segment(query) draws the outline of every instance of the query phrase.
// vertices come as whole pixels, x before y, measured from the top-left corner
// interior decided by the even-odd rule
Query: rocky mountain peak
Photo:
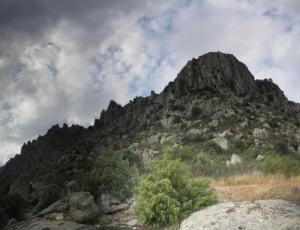
[[[225,92],[229,90],[239,95],[245,95],[250,94],[256,91],[257,87],[253,76],[245,65],[239,61],[232,55],[219,52],[212,52],[201,56],[196,59],[194,58],[188,62],[180,72],[177,78],[174,82],[174,91],[179,96],[192,91],[209,90],[221,93]]]
[[[142,164],[148,164],[159,152],[162,141],[167,140],[175,144],[182,145],[195,142],[204,147],[210,143],[215,143],[225,150],[234,147],[236,141],[241,141],[244,147],[247,143],[254,144],[275,143],[278,136],[283,135],[293,141],[293,148],[300,151],[300,104],[289,102],[277,85],[270,80],[256,80],[245,65],[239,61],[232,55],[218,52],[213,52],[187,62],[174,81],[170,83],[161,93],[156,94],[153,90],[149,97],[136,97],[127,104],[123,106],[111,100],[106,110],[102,111],[99,119],[95,119],[95,124],[86,129],[79,126],[54,126],[43,136],[29,142],[22,147],[21,153],[9,161],[2,169],[0,176],[0,194],[8,191],[14,182],[24,180],[35,183],[37,187],[36,194],[41,189],[44,178],[50,179],[62,187],[68,181],[75,178],[80,178],[83,172],[90,170],[96,158],[107,151],[112,149],[116,151],[128,151],[141,159]],[[269,136],[269,131],[275,134]],[[263,140],[256,141],[257,137]],[[298,141],[296,146],[294,139]]]

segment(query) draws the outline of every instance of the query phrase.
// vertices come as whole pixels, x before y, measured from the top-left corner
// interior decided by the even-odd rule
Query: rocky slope
[[[21,153],[13,158],[1,169],[0,180],[0,193],[4,194],[10,192],[19,193],[26,199],[33,203],[37,202],[37,195],[44,186],[50,183],[58,185],[61,189],[61,196],[66,194],[65,186],[68,181],[78,178],[86,171],[90,169],[95,159],[109,149],[116,151],[129,151],[140,158],[143,165],[149,162],[160,152],[161,143],[166,140],[178,145],[182,145],[186,143],[196,142],[204,145],[213,142],[224,150],[234,150],[237,142],[241,145],[248,147],[253,145],[260,146],[274,145],[279,138],[284,137],[287,144],[288,150],[296,154],[300,152],[300,105],[288,100],[278,86],[270,80],[256,80],[244,64],[238,61],[233,55],[218,52],[206,54],[190,61],[182,69],[175,80],[169,83],[163,91],[159,94],[152,92],[149,97],[137,97],[123,107],[112,100],[109,104],[107,110],[102,111],[100,116],[91,127],[85,128],[75,125],[69,127],[65,124],[61,127],[55,125],[44,135],[23,145]]]

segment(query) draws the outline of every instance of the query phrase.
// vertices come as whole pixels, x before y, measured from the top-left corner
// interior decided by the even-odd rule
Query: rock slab
[[[180,230],[197,230],[201,229],[218,230],[238,229],[253,230],[258,230],[262,229],[267,230],[275,230],[273,229],[281,230],[285,229],[294,230],[300,230],[300,207],[294,204],[284,200],[259,200],[252,202],[248,201],[236,202],[226,202],[211,206],[192,214],[181,223]]]

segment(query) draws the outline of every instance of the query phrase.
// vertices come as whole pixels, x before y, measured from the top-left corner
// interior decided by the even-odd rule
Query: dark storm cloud
[[[78,26],[91,27],[95,26],[97,24],[102,24],[108,16],[116,16],[119,14],[125,14],[136,8],[143,1],[136,1],[128,0],[126,1],[106,0],[28,0],[24,1],[16,0],[0,0],[0,30],[2,39],[12,38],[11,35],[21,35],[25,34],[32,38],[39,36],[44,32],[55,25],[62,20],[66,20],[72,22]]]

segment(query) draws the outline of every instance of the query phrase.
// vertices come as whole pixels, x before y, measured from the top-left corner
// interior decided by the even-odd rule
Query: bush
[[[267,174],[276,174],[281,173],[287,176],[291,176],[300,174],[300,161],[291,158],[287,156],[274,155],[270,155],[266,157],[265,157],[263,161],[261,163],[260,167],[263,172]]]
[[[196,117],[200,115],[201,113],[201,109],[199,107],[195,106],[193,106],[191,110],[191,113],[192,117]]]
[[[55,184],[49,184],[42,189],[39,195],[39,201],[35,209],[36,209],[37,212],[42,210],[58,200],[60,197],[60,188]]]
[[[197,154],[199,150],[199,148],[195,145],[183,145],[185,146],[180,146],[176,148],[172,151],[172,155],[175,159],[179,159],[184,161],[185,160],[190,160],[194,158]]]
[[[7,194],[2,197],[0,202],[0,206],[4,208],[6,212],[7,215],[11,218],[13,218],[20,219],[24,208],[25,206],[25,202],[21,196],[17,194]]]
[[[16,194],[5,194],[7,195],[3,195],[0,199],[0,230],[1,228],[1,227],[5,226],[6,222],[11,218],[15,218],[19,220],[21,219],[22,215],[25,205],[25,203],[23,199],[20,195]]]
[[[122,154],[123,154],[123,158],[121,159],[126,160],[128,160],[130,168],[131,167],[135,165],[140,170],[138,171],[143,171],[144,169],[144,167],[142,159],[138,154],[136,154],[133,152],[129,150],[125,150]]]
[[[288,154],[289,152],[288,145],[288,141],[286,139],[282,139],[278,141],[277,141],[274,146],[275,151],[281,154]]]
[[[219,154],[224,153],[224,151],[219,145],[214,142],[207,142],[205,145],[205,150],[207,153],[214,154]]]
[[[8,220],[8,216],[5,209],[4,208],[0,206],[0,229],[5,226]]]
[[[150,225],[159,226],[173,224],[178,222],[191,213],[204,207],[213,204],[217,201],[215,193],[210,189],[208,180],[192,178],[186,165],[178,160],[171,160],[168,151],[165,147],[163,159],[159,160],[149,168],[149,174],[145,176],[137,188],[135,213],[142,222]]]
[[[210,153],[206,153],[200,152],[200,153],[196,155],[193,159],[193,163],[191,167],[193,175],[198,176],[209,176],[211,177],[220,176],[226,167],[225,162],[220,159],[220,157],[214,156]]]
[[[138,180],[138,169],[134,163],[130,164],[128,160],[123,158],[122,154],[119,154],[110,152],[98,158],[91,172],[83,176],[81,180],[81,183],[85,189],[91,193],[96,196],[102,193],[107,193],[111,194],[120,199],[125,199],[133,195],[133,192]]]

